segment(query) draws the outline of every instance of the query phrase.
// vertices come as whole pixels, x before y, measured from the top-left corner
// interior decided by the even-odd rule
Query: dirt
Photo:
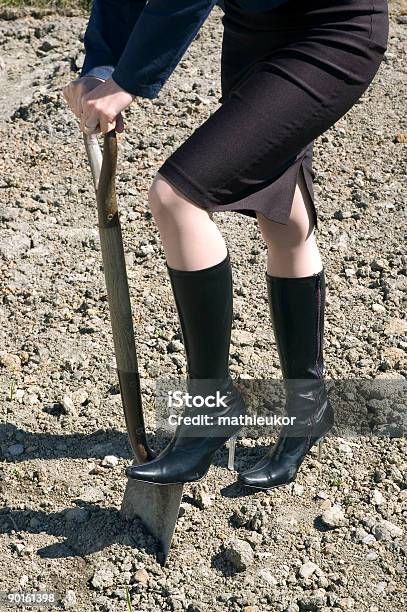
[[[156,559],[157,545],[138,520],[126,521],[119,512],[131,456],[121,409],[99,243],[92,181],[77,123],[63,101],[62,86],[76,76],[83,59],[84,16],[9,12],[0,21],[0,400],[1,404],[0,445],[0,592],[55,593],[56,604],[24,605],[19,609],[126,610],[125,586],[129,591],[134,611],[158,612],[162,610],[272,612],[324,611],[401,612],[406,609],[407,448],[404,435],[336,434],[326,439],[321,464],[314,449],[303,465],[294,484],[266,493],[246,494],[235,484],[236,474],[226,469],[226,448],[219,451],[207,477],[198,485],[186,485],[168,567],[162,568]],[[372,385],[386,384],[397,394],[392,415],[405,416],[406,347],[405,159],[406,109],[403,97],[406,75],[407,6],[392,2],[390,46],[377,76],[361,102],[316,142],[314,168],[319,225],[317,237],[326,270],[327,290],[325,365],[327,378],[343,382],[352,393],[359,379],[372,383],[369,398],[380,423],[383,396]],[[156,171],[169,154],[217,108],[220,93],[219,64],[221,36],[220,12],[216,8],[157,100],[139,99],[126,113],[126,132],[119,136],[118,190],[147,424],[153,447],[161,448],[167,438],[155,432],[154,387],[156,380],[185,375],[185,356],[179,345],[180,332],[159,236],[148,207],[147,190]],[[230,249],[234,275],[235,313],[230,369],[235,378],[280,379],[279,363],[269,318],[264,275],[266,251],[255,221],[232,212],[214,215]],[[273,441],[268,431],[258,437],[247,435],[237,443],[237,468],[253,464]],[[331,528],[321,521],[321,514],[333,507],[342,518]],[[116,456],[111,468],[105,456]]]

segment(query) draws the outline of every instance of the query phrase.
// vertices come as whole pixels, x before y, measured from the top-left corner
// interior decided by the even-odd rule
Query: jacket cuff
[[[89,77],[91,76],[105,80],[107,80],[111,77],[114,70],[114,66],[108,65],[104,65],[102,66],[97,66],[93,68],[92,68],[84,74],[83,73],[82,77]]]
[[[131,82],[128,79],[124,78],[120,71],[116,69],[111,76],[114,82],[125,91],[131,95],[143,97],[151,99],[156,98],[163,86],[163,83],[157,83],[149,85]]]

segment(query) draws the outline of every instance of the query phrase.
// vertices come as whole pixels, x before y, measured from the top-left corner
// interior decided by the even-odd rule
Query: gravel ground
[[[248,495],[234,484],[236,475],[226,469],[226,450],[220,451],[204,482],[186,486],[169,563],[164,570],[155,560],[156,544],[138,521],[126,521],[119,512],[126,481],[124,471],[131,457],[122,415],[96,222],[93,188],[77,123],[65,105],[60,89],[76,74],[82,62],[83,17],[0,10],[0,284],[0,399],[1,403],[0,492],[0,591],[56,591],[64,609],[83,611],[125,611],[125,588],[127,584],[135,611],[158,612],[162,610],[263,612],[336,611],[402,612],[406,609],[406,554],[407,474],[406,443],[403,437],[332,435],[326,443],[321,465],[314,450],[301,469],[295,484],[271,492]],[[318,237],[327,276],[325,361],[327,378],[338,380],[362,379],[406,384],[406,270],[404,202],[406,111],[401,94],[406,76],[407,4],[392,2],[391,35],[387,56],[371,87],[352,111],[317,141],[315,159],[317,205],[320,222]],[[147,203],[147,189],[159,165],[217,106],[220,93],[219,66],[221,31],[219,12],[215,10],[157,100],[140,100],[126,112],[127,131],[119,139],[118,189],[148,428],[154,429],[154,380],[185,374],[185,360],[163,252]],[[233,212],[214,216],[230,245],[235,283],[235,316],[230,368],[236,378],[281,378],[268,312],[264,276],[266,254],[256,222]],[[238,444],[237,467],[254,463],[273,438],[245,436]],[[376,393],[372,410],[380,415],[382,395]],[[160,447],[165,438],[151,433],[152,445]]]

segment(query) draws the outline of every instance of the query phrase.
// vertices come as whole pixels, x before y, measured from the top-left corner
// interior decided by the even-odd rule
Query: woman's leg
[[[267,274],[277,277],[305,277],[322,270],[322,262],[315,238],[312,205],[302,172],[300,170],[290,215],[287,226],[267,219],[262,213],[256,213],[262,235],[268,249]]]
[[[227,249],[225,242],[219,230],[208,212],[187,198],[168,181],[158,173],[155,178],[150,189],[149,196],[150,207],[159,231],[166,256],[167,264],[171,267],[179,270],[192,271],[209,267],[220,262],[226,257]]]
[[[277,442],[255,466],[239,474],[239,482],[252,487],[266,489],[286,484],[294,479],[303,460],[311,447],[329,431],[333,423],[333,415],[324,384],[323,345],[325,294],[325,275],[314,236],[314,226],[311,204],[301,177],[297,186],[289,220],[287,226],[280,226],[263,218],[259,220],[262,232],[268,246],[269,257],[266,278],[271,319],[286,391],[286,414],[294,419],[291,426],[283,426]]]
[[[220,426],[217,422],[217,416],[226,416],[237,419],[245,413],[244,401],[234,387],[229,372],[229,349],[232,325],[233,305],[232,273],[229,254],[222,236],[207,212],[186,198],[165,179],[157,175],[150,190],[150,205],[162,239],[167,261],[167,268],[176,305],[187,359],[188,391],[193,396],[205,396],[210,402],[195,410],[198,415],[210,415],[210,424],[201,426],[180,425],[170,442],[157,458],[148,463],[129,467],[126,474],[133,479],[162,484],[190,482],[202,478],[209,468],[213,454],[241,428],[237,426]],[[224,401],[218,406],[212,402],[219,392]],[[194,411],[189,411],[188,416],[194,416]]]

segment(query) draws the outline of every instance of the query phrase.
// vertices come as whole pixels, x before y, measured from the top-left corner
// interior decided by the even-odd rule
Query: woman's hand
[[[83,96],[100,85],[104,80],[94,77],[87,77],[85,76],[72,81],[63,88],[63,94],[72,112],[80,119],[82,112],[82,105],[81,101]]]
[[[83,77],[72,82],[64,88],[63,93],[71,109],[80,120],[80,130],[87,133],[106,133],[115,128],[117,132],[122,132],[124,128],[123,119],[121,113],[124,109],[128,107],[133,100],[134,96],[125,91],[116,84],[111,77],[106,81],[93,77]]]

